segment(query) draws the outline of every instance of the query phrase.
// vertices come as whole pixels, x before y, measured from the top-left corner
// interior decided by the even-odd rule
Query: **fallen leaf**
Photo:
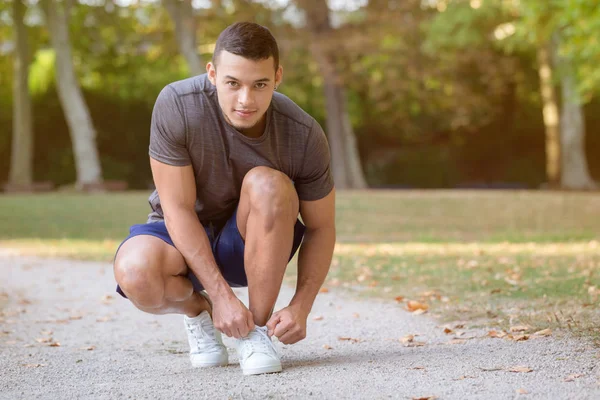
[[[530,328],[530,327],[522,325],[518,326],[514,326],[510,328],[510,332],[525,332],[529,330]]]
[[[102,303],[107,304],[111,304],[112,299],[113,301],[113,296],[111,295],[104,295],[101,300]]]
[[[454,339],[450,341],[449,344],[462,344],[466,343],[466,340],[462,339]]]
[[[415,311],[411,313],[414,315],[421,315],[426,313],[428,311],[423,309],[422,309],[418,309]]]
[[[507,339],[515,341],[524,341],[528,340],[530,336],[525,334],[521,334],[519,335],[509,335],[508,334]]]
[[[424,342],[417,342],[413,341],[406,344],[405,343],[405,347],[422,347],[426,345],[426,343]]]
[[[397,296],[393,299],[397,302],[403,302],[405,298],[404,296]]]
[[[324,317],[322,316],[317,316],[313,317],[313,320],[318,321],[320,321],[324,319]]]
[[[482,370],[484,372],[500,371],[503,369],[498,367],[489,368],[485,368],[479,367],[481,371]]]
[[[36,341],[39,343],[49,343],[53,341],[52,337],[45,337],[43,338],[36,338]]]
[[[111,320],[111,318],[107,316],[103,316],[105,317],[99,317],[95,320],[98,322],[107,322]]]
[[[533,369],[523,366],[516,366],[508,369],[509,372],[524,373],[528,373],[533,371]]]
[[[327,350],[329,350],[333,349],[331,346],[327,345],[323,345],[323,348]]]
[[[83,316],[81,315],[70,315],[69,318],[71,320],[79,320],[83,318]]]
[[[544,329],[539,331],[538,331],[533,334],[535,336],[543,337],[547,337],[552,335],[552,330],[550,329]]]
[[[18,302],[18,304],[23,305],[29,305],[33,303],[30,300],[26,299],[20,299]]]
[[[46,364],[34,363],[36,364],[21,364],[25,367],[30,368],[36,368],[46,366]]]
[[[321,293],[328,293],[329,291],[330,290],[326,287],[322,287],[319,291]]]
[[[379,282],[375,280],[374,280],[370,282],[368,286],[371,287],[375,287],[379,285]]]
[[[516,393],[521,394],[526,394],[530,393],[525,389],[521,388],[519,389],[518,390],[517,388]]]
[[[567,382],[571,382],[580,377],[584,376],[584,374],[571,374],[563,381]]]
[[[436,396],[425,396],[423,397],[413,397],[412,400],[434,400],[439,398]]]
[[[410,334],[399,339],[400,342],[405,344],[413,341],[414,339],[414,335]]]
[[[84,347],[80,348],[80,350],[84,350],[91,351],[95,350],[95,346],[86,346],[88,347]]]
[[[428,305],[417,301],[409,300],[406,307],[408,311],[413,312],[420,310],[426,311],[430,308],[429,307]]]
[[[425,367],[421,366],[417,366],[410,369],[419,370],[425,370]]]
[[[450,334],[453,333],[453,330],[449,328],[446,327],[444,330],[445,335],[446,334]]]
[[[362,340],[354,338],[348,337],[338,337],[338,340],[343,341],[350,341],[354,343],[357,343],[361,341]]]
[[[490,330],[487,335],[492,338],[502,338],[506,336],[507,334],[506,332],[502,331],[499,332],[495,330]]]

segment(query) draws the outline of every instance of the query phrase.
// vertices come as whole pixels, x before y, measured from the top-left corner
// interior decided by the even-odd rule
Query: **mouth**
[[[238,116],[241,118],[249,118],[255,114],[256,114],[257,111],[255,109],[254,111],[250,110],[234,110],[237,116]]]

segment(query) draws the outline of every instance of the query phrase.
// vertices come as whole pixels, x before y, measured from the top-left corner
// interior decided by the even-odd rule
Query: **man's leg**
[[[286,267],[288,263],[293,243],[294,228],[299,212],[299,200],[292,182],[284,173],[267,167],[255,167],[246,174],[243,181],[237,213],[237,225],[241,235],[245,241],[244,264],[248,281],[249,299],[249,308],[254,317],[254,321],[257,326],[265,326],[272,311],[279,293]]]
[[[183,257],[176,248],[168,244],[159,238],[148,235],[139,235],[129,239],[122,245],[117,254],[114,264],[114,272],[116,280],[122,290],[137,308],[143,311],[154,314],[162,314],[173,313],[184,314],[190,317],[195,317],[205,310],[211,311],[206,298],[194,291],[191,281],[186,277],[187,267]]]

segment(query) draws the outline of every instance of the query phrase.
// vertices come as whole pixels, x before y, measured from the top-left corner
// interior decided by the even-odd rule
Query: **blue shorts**
[[[212,225],[205,226],[205,230],[211,245],[212,251],[218,266],[223,276],[231,287],[246,287],[248,284],[244,266],[244,255],[245,243],[238,229],[236,219],[237,209],[228,220],[220,231],[216,231]],[[125,241],[133,237],[140,235],[147,235],[154,236],[161,239],[168,244],[174,247],[175,246],[168,232],[164,221],[133,225],[130,229],[130,233],[119,246],[118,251]],[[305,232],[305,226],[297,219],[294,229],[294,234],[292,250],[288,261],[290,261],[300,246]],[[191,281],[195,291],[200,291],[204,290],[203,286],[189,267],[187,276]],[[126,298],[126,296],[118,285],[116,291],[121,295]]]

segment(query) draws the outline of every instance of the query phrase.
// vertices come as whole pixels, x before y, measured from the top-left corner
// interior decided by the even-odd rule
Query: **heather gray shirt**
[[[212,222],[219,226],[233,213],[239,200],[243,178],[250,169],[257,166],[266,166],[283,172],[293,181],[300,200],[316,200],[325,197],[332,189],[334,184],[330,168],[330,155],[326,136],[318,123],[291,100],[282,94],[275,92],[267,114],[266,130],[260,138],[248,138],[236,130],[227,123],[218,104],[216,89],[208,79],[205,74],[168,84],[160,93],[155,103],[152,116],[149,152],[151,157],[163,163],[175,166],[193,165],[197,191],[195,210],[202,224]],[[153,212],[149,213],[148,222],[155,222],[164,219],[158,194],[155,190],[148,198]]]

